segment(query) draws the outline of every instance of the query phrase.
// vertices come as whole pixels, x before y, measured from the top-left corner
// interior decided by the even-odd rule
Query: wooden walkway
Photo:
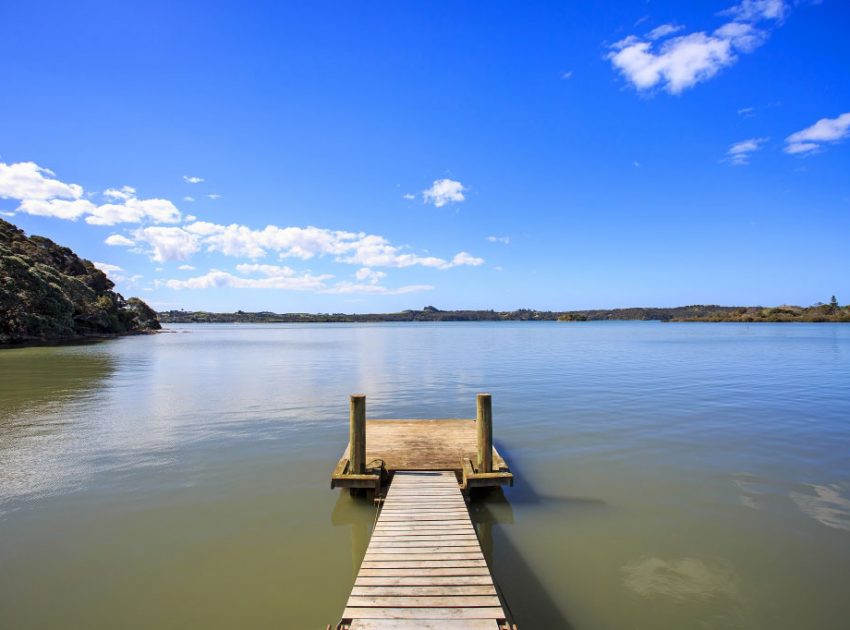
[[[448,471],[399,471],[394,474],[358,575],[338,628],[350,630],[497,630],[507,627],[503,610],[454,472]]]

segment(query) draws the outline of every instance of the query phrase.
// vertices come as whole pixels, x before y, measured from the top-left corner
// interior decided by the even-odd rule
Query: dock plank
[[[492,607],[456,608],[406,608],[346,607],[343,612],[343,618],[352,620],[367,619],[404,619],[427,620],[478,619],[491,619],[495,621],[504,619],[504,613],[500,605]]]
[[[436,629],[497,630],[505,615],[454,472],[420,472],[398,471],[393,478],[343,614],[343,622],[352,630]]]
[[[393,619],[360,619],[350,625],[350,630],[498,630],[499,626],[495,620],[491,619],[449,620],[429,620],[419,619],[415,620]]]

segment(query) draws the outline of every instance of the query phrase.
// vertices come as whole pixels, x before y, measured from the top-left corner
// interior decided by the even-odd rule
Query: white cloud
[[[179,270],[187,271],[191,271],[196,269],[193,265],[183,264],[178,267]]]
[[[786,0],[743,0],[739,4],[721,12],[720,15],[730,16],[739,21],[780,20],[785,17],[788,7]]]
[[[123,269],[119,266],[107,263],[93,261],[93,265],[98,269],[108,274],[115,272],[123,271]]]
[[[170,201],[162,199],[138,199],[134,188],[126,186],[119,189],[111,188],[104,191],[103,196],[109,199],[109,203],[98,205],[90,200],[91,194],[86,194],[81,186],[62,182],[54,178],[56,174],[29,161],[8,165],[0,162],[0,198],[11,198],[20,201],[17,211],[32,215],[53,217],[68,220],[76,220],[84,216],[87,223],[99,225],[111,225],[128,222],[137,223],[147,220],[157,223],[172,223],[180,220],[180,212]]]
[[[750,117],[754,115],[755,109],[754,107],[745,107],[743,108],[739,108],[737,111],[738,114],[745,117]]]
[[[36,216],[45,216],[68,220],[75,220],[84,215],[93,212],[96,208],[95,204],[86,199],[75,199],[71,200],[63,199],[23,199],[17,209],[20,212]]]
[[[135,188],[126,185],[119,189],[108,189],[103,192],[104,196],[111,199],[125,200],[134,198],[136,194]]]
[[[197,184],[201,183],[205,181],[204,179],[196,176],[190,176],[184,175],[183,180],[187,183],[193,184]]]
[[[197,221],[197,217],[194,215],[189,214],[184,216],[184,220],[185,222],[190,223]]]
[[[487,241],[497,243],[501,243],[506,245],[510,244],[510,236],[494,236],[492,235],[487,237]]]
[[[147,199],[143,200],[128,196],[121,204],[113,203],[105,204],[92,208],[85,219],[87,223],[95,225],[114,225],[118,223],[140,223],[146,220],[150,220],[155,223],[175,223],[180,221],[181,217],[179,210],[169,200],[161,199]]]
[[[667,24],[663,24],[655,28],[646,35],[646,38],[653,40],[659,39],[668,36],[681,30],[684,28],[683,26],[669,23]]]
[[[127,246],[127,247],[136,245],[134,241],[122,235],[118,234],[113,234],[105,239],[104,243],[111,246]]]
[[[187,202],[194,202],[195,200],[195,198],[190,196],[184,196],[183,200]]]
[[[458,202],[462,202],[465,198],[463,193],[467,189],[458,181],[446,178],[438,180],[435,180],[430,188],[423,191],[423,198],[426,203],[431,203],[437,207],[441,207],[449,203]]]
[[[213,193],[208,195],[207,195],[209,199],[214,200],[221,198],[221,195],[219,194]]]
[[[237,271],[244,274],[262,274],[271,277],[293,277],[297,275],[294,269],[290,267],[266,264],[240,264],[235,267]]]
[[[784,17],[786,5],[782,0],[745,0],[723,13],[733,17],[732,21],[726,23],[711,33],[699,32],[663,39],[681,29],[673,25],[663,25],[653,30],[644,38],[631,35],[611,45],[612,50],[606,57],[619,72],[639,90],[646,90],[657,86],[674,95],[714,76],[722,69],[735,63],[738,58],[737,54],[751,52],[767,38],[769,32],[755,25],[762,21],[776,21]],[[663,41],[656,45],[656,39]]]
[[[179,227],[145,227],[137,230],[134,234],[137,241],[142,241],[151,246],[150,253],[152,260],[159,262],[182,260],[186,260],[201,249],[198,236],[194,235]]]
[[[751,138],[731,145],[727,152],[727,160],[736,165],[748,165],[751,154],[759,150],[766,141],[767,143],[768,138]]]
[[[443,269],[461,265],[476,265],[482,260],[462,252],[450,261],[438,257],[416,255],[392,244],[382,236],[312,227],[281,227],[270,225],[261,230],[254,230],[239,224],[223,225],[200,221],[179,228],[197,244],[205,246],[208,251],[221,253],[227,256],[256,259],[266,256],[270,252],[276,252],[280,258],[296,258],[304,260],[324,256],[333,256],[335,261],[365,267],[403,267],[422,266]]]
[[[370,284],[376,284],[387,275],[386,272],[376,271],[367,267],[362,267],[355,274],[356,279],[361,282],[366,281]]]
[[[804,154],[817,151],[820,147],[817,143],[800,142],[787,145],[784,149],[786,153],[794,155],[800,154]]]
[[[19,200],[44,200],[56,198],[63,199],[79,199],[83,194],[83,188],[77,184],[67,184],[52,177],[55,173],[32,162],[23,162],[12,164],[7,164],[0,162],[0,198],[9,198]]]
[[[309,273],[299,275],[288,268],[275,268],[270,265],[257,266],[271,268],[264,278],[248,278],[235,275],[229,272],[214,269],[203,275],[183,280],[170,279],[165,282],[165,286],[174,289],[243,288],[254,289],[309,290],[321,290],[326,288],[325,281],[334,276],[326,274],[315,276]]]
[[[835,143],[847,138],[850,133],[850,112],[842,114],[835,118],[824,118],[807,128],[789,135],[786,139],[785,152],[791,154],[805,154],[820,149],[823,143]]]
[[[460,252],[454,256],[451,262],[439,268],[446,269],[458,266],[480,266],[485,262],[483,258],[475,257],[466,252]]]
[[[54,173],[31,162],[8,165],[0,162],[0,197],[19,200],[18,212],[74,220],[81,218],[92,225],[113,225],[121,223],[142,223],[130,236],[111,234],[104,241],[107,245],[145,248],[151,259],[158,262],[185,261],[203,249],[226,256],[256,259],[275,253],[280,259],[291,258],[306,260],[316,257],[331,257],[334,262],[360,266],[356,276],[366,286],[376,287],[385,274],[372,268],[383,267],[402,268],[418,266],[443,270],[461,266],[480,266],[484,260],[462,251],[449,259],[411,252],[409,247],[396,245],[379,235],[313,227],[281,227],[273,225],[257,230],[238,224],[222,225],[198,220],[189,214],[183,227],[150,224],[179,223],[183,217],[174,204],[166,199],[139,199],[133,187],[108,188],[102,194],[108,203],[96,204],[80,185],[61,182]],[[445,179],[436,181],[424,194],[426,201],[439,207],[448,203],[463,201],[465,188],[460,182]],[[217,272],[203,280],[194,279],[195,283],[224,282],[239,283],[222,275],[230,272]],[[407,291],[404,287],[396,289],[369,289],[370,292]],[[354,290],[346,284],[339,291]],[[203,180],[186,176],[185,180]]]
[[[331,294],[354,294],[359,293],[379,295],[397,295],[430,290],[435,287],[428,285],[409,285],[395,288],[391,288],[372,283],[339,282],[329,286],[327,282],[335,276],[328,274],[314,275],[308,272],[299,273],[289,267],[254,264],[243,264],[236,267],[238,275],[225,271],[213,269],[203,275],[182,280],[172,279],[157,283],[172,289],[211,289],[215,288],[266,289],[309,291]],[[262,277],[245,277],[258,275]]]
[[[321,291],[322,293],[333,294],[357,294],[390,295],[398,295],[432,290],[435,288],[431,285],[410,285],[394,288],[389,288],[384,286],[373,284],[366,284],[343,282],[339,282],[333,286]]]
[[[410,193],[405,193],[407,194],[402,195],[402,198],[406,200],[413,200],[415,199],[415,195]]]
[[[561,79],[566,80],[570,79],[573,75],[573,71],[565,71],[560,74]]]

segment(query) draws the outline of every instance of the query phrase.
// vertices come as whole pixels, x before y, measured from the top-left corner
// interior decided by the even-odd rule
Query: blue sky
[[[850,52],[850,5],[842,1],[745,0],[741,2],[427,3],[5,3],[0,6],[2,93],[0,100],[0,211],[27,232],[45,235],[102,264],[124,295],[139,295],[157,308],[339,312],[391,311],[433,304],[440,308],[551,309],[692,304],[809,304],[836,296],[850,303]]]

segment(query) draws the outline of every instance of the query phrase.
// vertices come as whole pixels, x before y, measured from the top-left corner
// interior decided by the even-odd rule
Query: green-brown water
[[[337,620],[368,539],[375,510],[328,488],[329,475],[347,439],[347,394],[363,390],[371,417],[473,416],[476,391],[493,393],[496,441],[518,477],[517,487],[472,508],[485,548],[521,629],[847,628],[850,610],[850,327],[838,325],[759,325],[620,323],[488,323],[403,325],[175,326],[172,333],[80,346],[0,351],[0,628],[321,628]]]

